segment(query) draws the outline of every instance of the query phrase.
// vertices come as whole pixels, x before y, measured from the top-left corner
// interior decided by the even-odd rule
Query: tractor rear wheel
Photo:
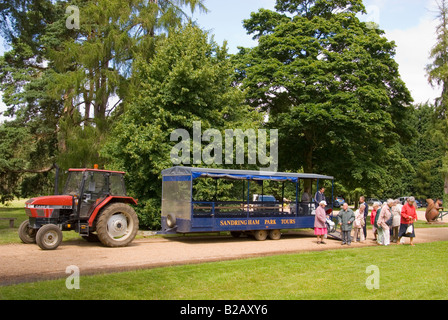
[[[101,211],[97,221],[96,229],[98,237],[102,244],[109,247],[122,247],[126,246],[131,242],[132,242],[136,235],[138,230],[138,218],[133,208],[127,204],[121,203],[114,203],[109,205]]]
[[[56,225],[52,224],[48,224],[43,226],[37,231],[36,238],[36,242],[39,247],[44,250],[54,250],[59,246],[62,241],[63,235],[61,229]]]
[[[30,227],[29,220],[24,220],[19,227],[18,231],[19,237],[23,243],[28,244],[32,244],[36,243],[36,236],[37,230]]]

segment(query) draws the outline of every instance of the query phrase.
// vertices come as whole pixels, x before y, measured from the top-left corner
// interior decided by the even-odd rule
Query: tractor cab
[[[94,169],[69,169],[66,184],[62,195],[47,196],[32,198],[25,203],[25,210],[30,219],[23,222],[19,229],[19,236],[24,243],[36,243],[43,249],[54,249],[58,247],[62,239],[62,231],[75,230],[85,239],[89,241],[101,241],[104,245],[114,247],[125,246],[133,240],[138,230],[138,218],[131,205],[136,205],[137,201],[133,198],[127,196],[124,179],[124,172],[118,171],[99,170],[96,166]]]
[[[70,169],[63,193],[65,195],[70,195],[74,197],[75,201],[74,213],[79,213],[79,218],[86,218],[90,216],[95,207],[109,196],[115,196],[126,197],[126,192],[124,180],[124,172],[107,171],[101,170],[77,169]]]

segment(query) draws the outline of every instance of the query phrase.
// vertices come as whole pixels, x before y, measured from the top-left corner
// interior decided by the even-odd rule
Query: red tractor
[[[19,237],[25,243],[36,243],[44,250],[56,249],[62,241],[62,231],[74,230],[89,242],[99,241],[106,246],[113,247],[122,247],[128,245],[135,237],[138,230],[139,220],[134,210],[130,205],[138,203],[134,198],[126,196],[126,192],[124,180],[124,172],[100,170],[96,169],[69,169],[67,181],[62,195],[45,196],[33,198],[27,201],[25,205],[25,210],[29,218],[19,226]]]

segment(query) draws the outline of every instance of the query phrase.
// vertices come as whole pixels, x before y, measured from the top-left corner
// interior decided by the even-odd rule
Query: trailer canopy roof
[[[169,177],[184,176],[190,176],[194,179],[201,178],[219,178],[237,180],[287,180],[295,182],[301,179],[316,179],[333,180],[334,178],[330,176],[308,173],[291,173],[277,172],[249,170],[218,169],[214,168],[204,168],[192,167],[176,166],[162,171],[163,180],[165,181],[169,180]]]

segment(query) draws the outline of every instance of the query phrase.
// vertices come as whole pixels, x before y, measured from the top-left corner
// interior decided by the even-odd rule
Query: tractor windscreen
[[[79,171],[70,171],[68,175],[67,181],[65,186],[64,193],[66,195],[79,195],[80,191],[83,174],[83,172]]]

